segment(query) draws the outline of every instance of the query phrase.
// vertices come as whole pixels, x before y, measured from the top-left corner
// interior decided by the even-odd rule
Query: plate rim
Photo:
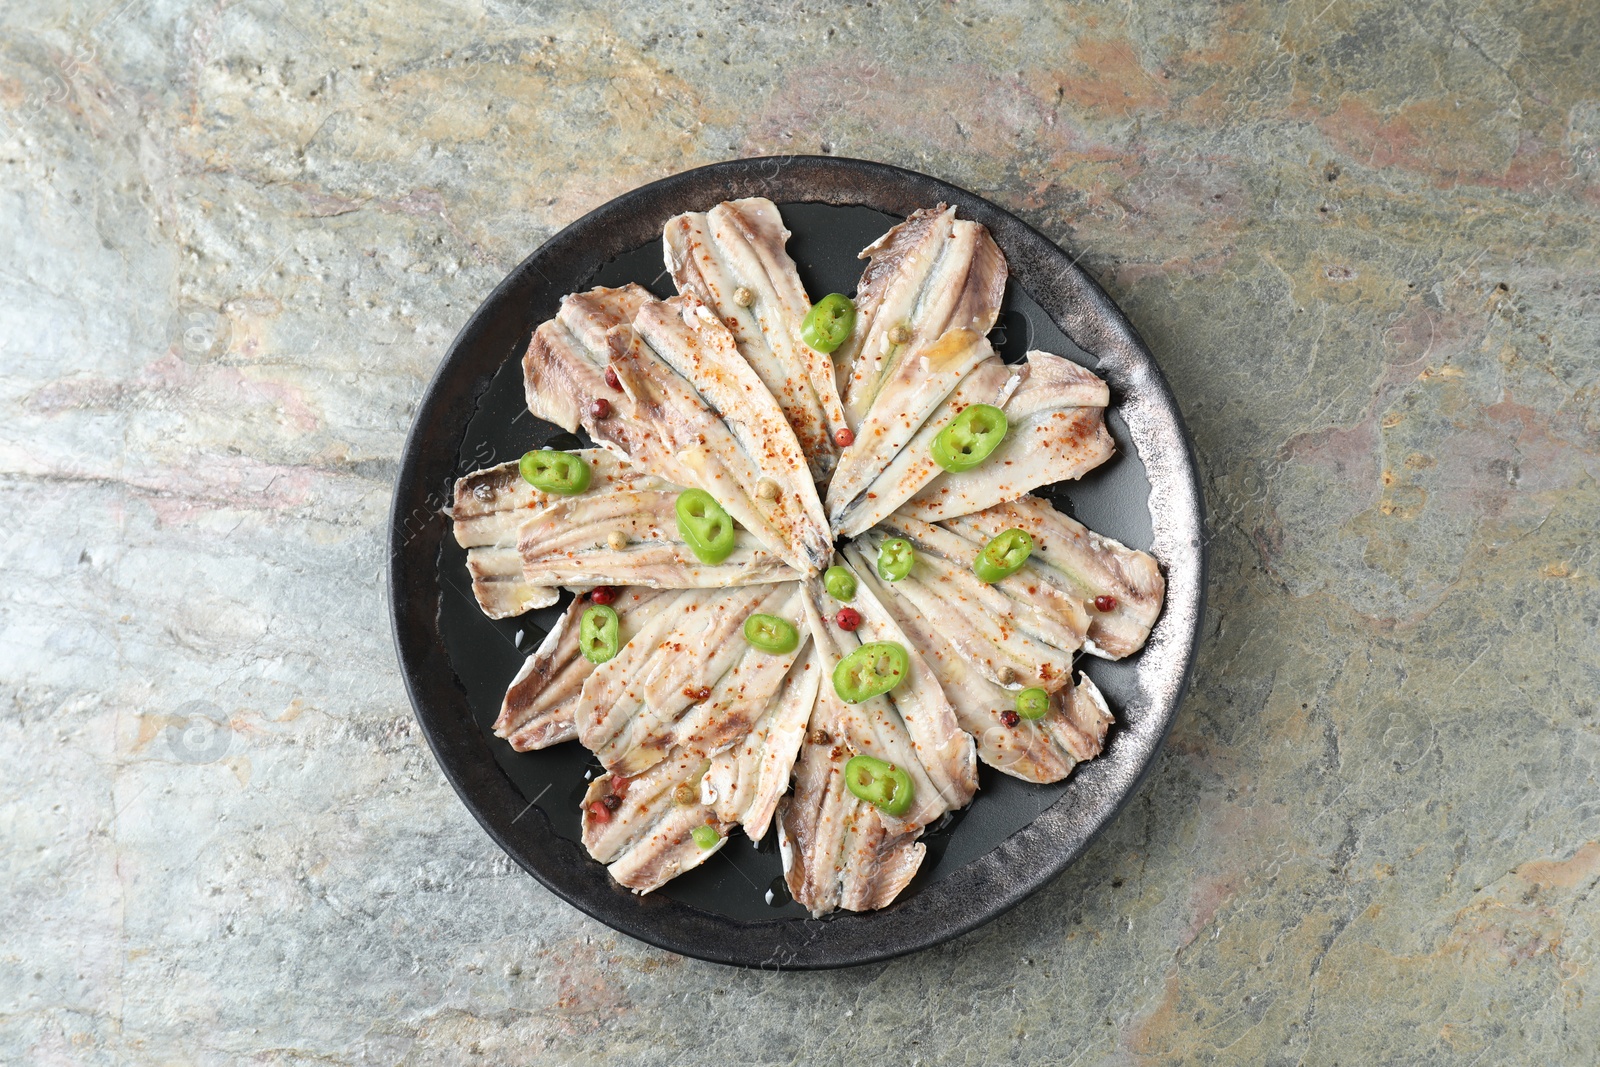
[[[1153,768],[1192,678],[1203,616],[1209,551],[1196,455],[1174,394],[1149,349],[1117,306],[1067,252],[1022,219],[974,193],[925,174],[870,160],[805,155],[730,159],[670,175],[623,193],[567,225],[529,254],[482,300],[452,341],[418,400],[401,454],[388,521],[388,608],[397,657],[415,718],[446,780],[496,845],[556,896],[613,929],[660,948],[711,962],[765,969],[824,969],[878,962],[942,944],[989,922],[1037,892],[1071,866],[1132,798]],[[1007,256],[1012,276],[1074,343],[1099,359],[1102,376],[1124,382],[1116,404],[1133,430],[1129,409],[1135,401],[1165,440],[1158,464],[1140,451],[1151,485],[1149,507],[1158,547],[1164,534],[1177,531],[1188,543],[1166,546],[1167,602],[1141,658],[1160,648],[1168,675],[1139,726],[1137,760],[1115,760],[1117,743],[1133,731],[1120,720],[1107,754],[1075,770],[1061,796],[1027,825],[954,872],[881,911],[753,921],[713,914],[661,895],[636,896],[618,886],[576,843],[555,835],[543,818],[522,819],[533,807],[498,766],[446,655],[438,624],[438,548],[449,526],[442,518],[467,422],[497,368],[522,351],[487,352],[486,337],[502,330],[509,298],[542,279],[547,310],[532,299],[508,310],[520,316],[523,337],[552,312],[560,288],[540,267],[570,279],[559,263],[589,261],[588,277],[611,259],[644,243],[632,237],[653,214],[655,233],[671,214],[750,194],[778,201],[864,206],[900,216],[941,200],[988,227]],[[456,446],[429,454],[439,437]],[[1041,297],[1036,285],[1051,282],[1050,300]]]

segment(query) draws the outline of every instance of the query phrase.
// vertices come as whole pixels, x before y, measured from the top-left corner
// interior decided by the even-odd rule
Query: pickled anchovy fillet
[[[930,452],[936,435],[965,408],[976,403],[1003,405],[1022,381],[1027,369],[1009,367],[995,354],[978,363],[934,410],[907,443],[881,471],[846,501],[842,500],[844,492],[829,494],[830,521],[837,536],[854,537],[879,522],[917,494],[920,489],[943,473]]]
[[[809,575],[822,567],[832,550],[827,524],[799,444],[775,400],[737,352],[729,330],[697,298],[687,295],[643,306],[631,327],[610,332],[612,366],[640,417],[650,424],[682,475],[682,484],[697,486],[709,492],[733,518],[796,569]]]
[[[1016,527],[1030,532],[1035,544],[1026,570],[1043,580],[1039,594],[1080,603],[1088,620],[1084,650],[1104,658],[1120,659],[1142,648],[1160,612],[1166,586],[1158,563],[1153,557],[1089,530],[1038,497],[1025,497],[941,524],[974,544],[984,541],[1006,528]],[[1116,605],[1107,612],[1095,606],[1096,597],[1113,596]]]
[[[1052,692],[1069,683],[1073,655],[1082,640],[1062,631],[1057,620],[1042,617],[1034,604],[1015,601],[995,586],[978,581],[970,566],[976,550],[966,548],[963,539],[919,522],[892,518],[858,539],[867,559],[875,561],[884,541],[893,535],[907,538],[916,549],[916,560],[909,575],[894,584],[894,589],[927,616],[938,620],[947,638],[987,678],[1010,690],[1036,686]]]
[[[664,654],[652,678],[643,685],[643,704],[622,727],[617,743],[596,751],[609,768],[623,774],[637,773],[675,750],[706,756],[719,754],[742,742],[771,707],[792,667],[809,643],[798,583],[788,583],[749,603],[749,609],[728,619],[732,633],[717,625],[707,629],[700,668],[676,662],[677,653],[670,637],[663,640]],[[755,612],[786,619],[802,635],[794,650],[775,654],[749,645],[741,633],[745,619]]]
[[[780,684],[796,651],[789,657],[746,658],[751,648],[742,636],[742,625],[751,613],[795,615],[793,584],[742,588],[679,603],[650,626],[616,658],[602,665],[585,684],[575,713],[580,739],[609,770],[635,774],[678,746],[709,756],[742,738]]]
[[[1104,424],[1104,410],[1109,402],[1109,389],[1094,373],[1063,357],[1030,350],[1022,384],[1003,405],[1009,424],[1007,434],[996,450],[979,466],[963,473],[939,473],[902,509],[903,513],[930,522],[977,511],[1023,495],[1041,486],[1079,478],[1114,455],[1115,445]]]
[[[850,544],[844,552],[860,578],[895,619],[936,674],[963,730],[974,737],[979,758],[986,764],[1015,777],[1040,784],[1063,780],[1079,762],[1099,755],[1111,717],[1093,682],[1080,673],[1077,687],[1068,683],[1051,695],[1049,711],[1039,720],[1020,719],[1008,727],[1002,714],[1015,708],[1016,693],[990,680],[970,662],[944,634],[943,628],[897,591],[898,584],[880,581],[861,547]]]
[[[853,911],[873,910],[890,904],[915,876],[927,848],[917,840],[922,827],[908,825],[849,793],[843,771],[852,754],[842,713],[846,706],[836,697],[825,674],[821,684],[809,731],[796,767],[794,792],[778,804],[776,824],[786,883],[793,898],[817,917],[840,908]]]
[[[664,229],[665,262],[680,293],[692,294],[712,310],[729,330],[741,355],[772,394],[795,433],[815,480],[824,480],[834,467],[836,455],[835,433],[846,426],[831,359],[800,341],[800,328],[811,304],[785,246],[790,235],[775,204],[763,197],[724,202],[704,213],[690,212],[671,218]],[[741,305],[739,294],[749,298]]]
[[[1009,271],[1003,256],[983,225],[955,219],[955,210],[942,205],[917,211],[860,253],[869,261],[857,288],[855,330],[833,355],[846,417],[852,429],[860,427],[899,360],[938,339],[951,329],[961,328],[982,336],[995,326]],[[899,327],[906,331],[906,340],[897,342],[890,337]]]
[[[799,575],[746,530],[736,530],[734,551],[715,565],[700,561],[678,531],[675,509],[680,487],[594,494],[593,489],[574,498],[561,498],[525,519],[519,530],[518,555],[525,581],[542,585],[584,586],[610,584],[659,588],[720,588],[798,579]]]
[[[538,490],[521,477],[516,460],[467,474],[456,481],[451,513],[454,537],[467,553],[474,594],[482,610],[492,618],[504,618],[556,603],[558,585],[570,584],[554,577],[525,577],[518,548],[518,532],[523,522],[551,504],[568,498]],[[623,491],[662,488],[667,483],[601,449],[576,450],[592,468],[592,481],[585,498],[592,499]]]
[[[575,599],[532,655],[526,661],[508,688],[493,730],[497,736],[506,739],[517,752],[541,749],[577,737],[574,713],[583,685],[596,666],[580,654],[579,643],[580,617],[591,604],[581,597]],[[620,636],[624,643],[647,625],[659,610],[672,601],[674,596],[647,589],[622,589],[612,606],[619,614]]]
[[[714,757],[704,777],[702,790],[720,819],[728,823],[739,822],[753,841],[764,837],[780,798],[786,791],[817,700],[822,674],[814,646],[808,642],[800,656],[794,660],[778,691],[742,741]]]
[[[645,895],[707,859],[721,848],[732,825],[719,819],[709,806],[700,801],[697,783],[707,763],[703,756],[679,752],[632,778],[608,772],[597,778],[586,791],[582,815],[582,841],[592,857],[607,865],[608,871],[619,884]],[[704,848],[693,836],[696,828],[709,826],[717,835],[711,848]]]
[[[843,451],[827,492],[829,515],[837,516],[868,487],[913,440],[936,409],[974,368],[995,355],[982,335],[957,326],[930,343],[907,354],[895,365],[859,426],[854,443]]]
[[[572,433],[581,426],[596,443],[647,471],[678,484],[690,484],[670,453],[662,447],[657,431],[636,411],[629,395],[607,383],[605,373],[610,355],[609,331],[632,322],[640,309],[655,298],[640,286],[631,284],[617,289],[601,287],[562,298],[557,316],[541,324],[535,331],[523,359],[526,400],[531,413]],[[594,403],[604,399],[609,410],[603,419],[597,415]]]

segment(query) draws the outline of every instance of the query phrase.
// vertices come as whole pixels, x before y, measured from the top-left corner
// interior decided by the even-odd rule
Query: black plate
[[[492,293],[456,338],[421,402],[406,444],[391,515],[390,604],[400,664],[421,727],[452,786],[497,843],[545,886],[598,920],[656,946],[715,962],[777,968],[834,967],[879,960],[928,947],[970,930],[1018,903],[1072,863],[1137,788],[1173,721],[1192,663],[1202,606],[1205,543],[1195,464],[1177,406],[1151,355],[1115,306],[1063,251],[1025,224],[982,198],[927,176],[876,163],[827,157],[783,157],[725,162],[677,175],[620,196],[562,231],[516,268]],[[983,768],[977,801],[927,834],[929,853],[917,878],[896,903],[880,912],[813,919],[786,897],[771,833],[759,849],[738,833],[706,864],[645,898],[618,887],[578,842],[578,799],[597,764],[574,742],[539,753],[517,754],[489,731],[508,683],[560,608],[496,622],[483,616],[472,599],[465,561],[443,515],[456,477],[548,442],[571,448],[577,440],[527,414],[519,361],[536,324],[553,315],[563,294],[597,285],[636,281],[665,296],[673,290],[661,267],[660,232],[669,216],[745,195],[777,201],[794,236],[788,246],[810,293],[852,292],[860,273],[859,250],[912,210],[944,201],[988,227],[1009,261],[1010,280],[994,342],[1008,361],[1035,347],[1074,358],[1107,379],[1113,396],[1108,421],[1120,454],[1088,478],[1047,491],[1056,504],[1097,531],[1154,553],[1168,576],[1167,601],[1145,650],[1120,664],[1084,657],[1079,663],[1103,690],[1117,719],[1104,754],[1055,786],[1032,786]]]

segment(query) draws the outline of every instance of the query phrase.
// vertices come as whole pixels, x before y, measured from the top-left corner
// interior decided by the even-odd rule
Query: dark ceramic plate
[[[391,516],[390,606],[400,662],[420,725],[449,781],[495,841],[545,886],[601,922],[662,948],[715,962],[777,968],[824,968],[880,960],[931,946],[970,930],[1025,899],[1078,857],[1136,789],[1173,721],[1190,670],[1201,612],[1204,562],[1201,502],[1189,442],[1172,395],[1146,348],[1114,305],[1063,251],[1021,221],[980,197],[930,177],[880,164],[825,156],[739,160],[705,167],[644,186],[599,208],[553,237],[496,288],[457,337],[422,399],[405,448]],[[918,877],[895,904],[879,912],[812,919],[786,895],[772,833],[759,848],[738,834],[706,864],[645,898],[619,888],[579,844],[578,800],[597,764],[575,743],[518,755],[489,731],[508,683],[561,608],[495,622],[482,615],[472,597],[464,559],[442,514],[456,477],[547,443],[574,448],[579,441],[527,414],[519,361],[535,325],[554,314],[562,295],[598,284],[638,282],[665,296],[673,290],[661,267],[660,232],[669,216],[746,195],[777,201],[793,236],[788,247],[812,296],[853,290],[862,267],[856,253],[912,210],[944,201],[988,227],[1009,261],[1010,281],[994,343],[1008,361],[1035,347],[1068,356],[1097,371],[1111,386],[1110,424],[1119,455],[1088,478],[1047,491],[1056,504],[1095,530],[1155,554],[1168,576],[1167,604],[1144,651],[1118,664],[1087,657],[1079,661],[1104,692],[1117,719],[1104,754],[1055,786],[1031,786],[983,768],[976,802],[927,834],[928,853]]]

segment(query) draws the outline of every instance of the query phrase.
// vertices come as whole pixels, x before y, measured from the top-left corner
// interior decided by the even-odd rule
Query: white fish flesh
[[[959,383],[982,363],[994,357],[993,349],[982,335],[957,326],[934,341],[907,354],[894,365],[875,400],[859,424],[854,443],[843,450],[827,492],[829,515],[841,515],[847,505],[861,496],[909,444]]]
[[[702,781],[702,795],[724,823],[739,822],[752,840],[760,840],[766,832],[782,795],[788,790],[792,773],[823,681],[815,648],[808,639],[803,652],[794,660],[780,688],[742,741],[714,757]]]
[[[626,777],[607,772],[596,779],[587,789],[582,810],[582,841],[592,857],[605,864],[614,880],[639,894],[650,893],[673,878],[705,862],[725,844],[732,823],[724,823],[699,797],[698,781],[708,762],[701,756],[681,752],[659,762],[638,776]],[[717,838],[708,849],[694,839],[695,829],[709,826]]]
[[[1030,782],[1047,783],[1064,779],[1078,762],[1098,756],[1111,717],[1092,681],[1080,674],[1078,686],[1066,685],[1051,695],[1050,709],[1038,720],[1018,719],[1008,726],[1004,712],[1015,707],[1016,693],[990,680],[965,658],[937,624],[897,591],[898,584],[879,580],[861,547],[851,544],[844,550],[862,584],[867,586],[915,644],[937,676],[962,728],[975,739],[979,760],[1005,773]]]
[[[939,405],[900,451],[862,488],[846,501],[844,491],[829,494],[830,521],[836,536],[854,537],[880,521],[918,493],[920,489],[943,473],[931,454],[932,439],[960,412],[975,402],[1001,406],[1020,384],[1027,368],[1010,368],[996,355],[990,355],[970,371]]]
[[[846,426],[831,359],[802,342],[799,330],[811,304],[785,246],[790,235],[775,204],[764,198],[747,198],[719,204],[706,213],[688,212],[670,219],[664,229],[665,262],[680,293],[691,294],[708,306],[730,331],[739,352],[774,397],[795,434],[815,480],[824,481],[833,468],[837,450],[834,435]]]

